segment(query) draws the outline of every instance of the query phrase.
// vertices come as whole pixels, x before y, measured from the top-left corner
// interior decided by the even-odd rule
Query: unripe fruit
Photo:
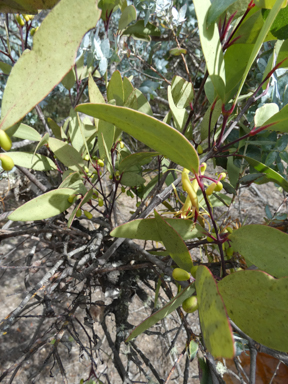
[[[31,37],[33,37],[39,28],[40,27],[38,27],[30,29],[30,33]]]
[[[101,208],[102,207],[104,203],[102,198],[99,198],[98,200],[98,204]]]
[[[87,153],[84,157],[85,162],[86,161],[89,161],[90,159],[88,154]]]
[[[207,241],[211,243],[212,242],[214,242],[213,238],[209,237],[207,237]]]
[[[190,271],[191,275],[195,278],[196,278],[196,274],[197,272],[198,266],[193,266]]]
[[[197,151],[200,156],[203,152],[203,149],[201,145],[199,144],[197,148]]]
[[[84,210],[84,214],[88,219],[92,219],[93,216],[91,212],[89,212],[86,210]]]
[[[25,23],[19,14],[16,14],[15,18],[18,24],[22,27],[26,24]]]
[[[223,185],[219,180],[218,183],[217,183],[215,188],[214,191],[217,192],[221,191],[223,189]]]
[[[76,217],[78,218],[81,217],[82,213],[81,209],[78,209],[76,213]]]
[[[34,15],[24,14],[22,14],[22,15],[26,22],[27,22],[34,19]]]
[[[179,281],[185,281],[189,280],[190,276],[190,274],[186,271],[180,268],[175,268],[172,273],[172,276],[174,280]]]
[[[68,202],[72,204],[76,195],[74,194],[70,195],[68,198]]]
[[[120,148],[123,149],[124,148],[124,144],[123,141],[120,141]]]
[[[121,187],[121,192],[124,193],[125,193],[125,189],[126,190],[124,186]]]
[[[141,204],[139,201],[137,204],[136,202],[136,207],[138,208]]]
[[[212,195],[212,194],[214,191],[216,187],[216,183],[214,182],[210,184],[206,190],[206,195],[208,196]]]
[[[100,167],[104,167],[104,161],[102,159],[98,159],[98,164]]]
[[[219,176],[221,176],[221,180],[224,180],[226,177],[226,173],[224,172],[220,173]]]
[[[14,162],[8,155],[4,154],[0,154],[0,159],[2,164],[2,168],[7,171],[10,171],[14,166]]]
[[[89,169],[86,165],[84,168],[84,172],[87,173],[89,173]]]
[[[5,151],[9,151],[10,150],[12,146],[12,142],[11,139],[6,132],[1,129],[0,130],[0,147],[2,147]]]
[[[198,304],[197,297],[195,296],[193,296],[187,299],[182,303],[182,307],[185,312],[190,313],[191,313],[197,310],[198,308]]]

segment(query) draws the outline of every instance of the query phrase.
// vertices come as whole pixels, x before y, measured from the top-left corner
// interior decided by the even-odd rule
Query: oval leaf
[[[203,266],[199,266],[197,270],[195,284],[199,308],[199,315],[202,333],[206,347],[211,354],[216,358],[232,358],[235,352],[232,331],[223,301],[218,291],[217,285],[211,273],[207,267]]]
[[[57,170],[57,168],[55,164],[52,160],[47,157],[43,155],[37,154],[34,155],[30,153],[20,152],[9,152],[9,156],[13,159],[15,165],[21,166],[25,168],[41,171]]]
[[[82,104],[77,106],[76,110],[114,124],[121,129],[143,143],[166,156],[176,163],[190,170],[198,173],[199,165],[199,160],[198,155],[194,148],[184,136],[176,130],[168,125],[152,117],[137,111],[122,107],[103,104]]]
[[[124,172],[132,167],[132,166],[139,165],[139,166],[144,165],[150,162],[152,157],[158,156],[160,154],[157,152],[141,152],[139,153],[135,153],[124,158],[119,165],[119,169],[120,173]]]
[[[8,79],[3,97],[2,106],[2,112],[0,126],[1,129],[6,129],[16,123],[32,109],[37,104],[59,83],[74,64],[77,49],[83,36],[88,30],[93,28],[100,16],[100,12],[97,7],[95,0],[84,0],[80,2],[77,0],[61,0],[54,8],[44,20],[34,37],[33,42],[33,49],[25,51],[14,66]]]
[[[288,235],[275,228],[263,225],[253,225],[255,224],[241,227],[233,232],[228,238],[232,241],[232,245],[235,252],[239,252],[243,257],[248,259],[252,263],[256,265],[260,269],[276,277],[288,276],[288,257],[287,253],[288,245]]]
[[[155,210],[155,218],[158,232],[164,245],[166,249],[169,253],[171,257],[177,264],[181,268],[189,272],[193,266],[192,258],[186,245],[183,241],[179,235]]]
[[[159,321],[166,317],[183,303],[183,301],[190,297],[195,292],[194,284],[192,284],[182,291],[175,297],[165,306],[153,314],[145,320],[131,332],[129,336],[126,340],[126,343],[139,335],[154,325]]]
[[[28,221],[41,220],[58,215],[70,207],[71,203],[68,202],[68,197],[75,192],[74,190],[69,188],[59,189],[50,191],[46,193],[31,200],[15,210],[13,213],[8,216],[8,219],[14,221]]]
[[[288,324],[287,320],[288,314],[287,300],[288,290],[288,278],[275,279],[269,275],[260,271],[240,271],[224,278],[218,285],[219,290],[226,306],[228,314],[231,318],[241,329],[257,342],[265,345],[270,348],[285,352],[288,350]]]
[[[279,108],[277,104],[273,103],[269,103],[265,104],[261,107],[257,109],[254,117],[255,127],[259,127],[262,125],[269,119],[274,115],[279,112]]]
[[[161,241],[161,237],[158,232],[158,228],[156,223],[156,219],[152,218],[150,219],[137,219],[126,223],[115,228],[110,234],[114,237],[118,237],[135,239],[146,240]],[[199,225],[195,224],[189,220],[165,218],[166,223],[170,225],[181,237],[184,241],[190,239],[203,236],[203,229]]]
[[[81,165],[83,168],[84,164],[84,163],[82,158],[79,153],[73,147],[68,144],[63,142],[60,140],[53,138],[49,138],[49,146],[52,151],[53,151],[55,156],[65,165],[69,168],[75,171],[77,171],[81,170]]]

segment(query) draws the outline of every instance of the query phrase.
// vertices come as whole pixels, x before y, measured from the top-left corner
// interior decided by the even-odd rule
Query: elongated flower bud
[[[208,196],[212,195],[212,194],[214,191],[216,187],[216,183],[214,182],[215,183],[211,183],[206,190],[206,195]]]
[[[172,273],[172,277],[177,281],[184,281],[189,280],[190,276],[190,274],[186,271],[180,268],[175,268]]]
[[[11,139],[6,132],[1,129],[0,130],[0,147],[4,149],[5,151],[9,151],[11,149],[12,143]]]

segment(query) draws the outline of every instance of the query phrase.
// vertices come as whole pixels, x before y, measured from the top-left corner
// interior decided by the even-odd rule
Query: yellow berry
[[[187,299],[182,303],[182,307],[185,312],[190,313],[191,313],[197,310],[198,308],[198,304],[197,297],[195,296],[193,296]]]
[[[84,210],[84,214],[88,219],[92,219],[93,216],[91,212],[89,212],[86,210]]]
[[[98,164],[100,167],[104,167],[104,161],[100,159],[98,159]]]
[[[81,217],[82,213],[81,209],[78,209],[76,213],[76,217],[78,218]]]
[[[190,274],[186,271],[180,268],[175,268],[172,273],[172,276],[174,280],[179,281],[184,281],[189,280],[190,276]]]
[[[30,29],[30,35],[33,37],[39,28],[40,27],[38,27]]]
[[[123,149],[124,148],[124,144],[123,141],[120,141],[120,148]]]
[[[1,129],[0,130],[0,147],[2,147],[5,151],[9,151],[10,150],[12,146],[12,142],[11,139],[6,132]]]
[[[219,176],[221,176],[221,180],[224,180],[226,177],[226,173],[224,172],[220,173]]]
[[[89,161],[90,159],[89,155],[87,153],[84,157],[85,162],[86,161]]]
[[[202,176],[204,174],[207,167],[207,164],[206,163],[202,163],[200,167],[201,172]]]
[[[14,163],[13,159],[8,156],[9,155],[4,154],[0,154],[1,164],[2,162],[2,168],[7,171],[9,171],[14,167]]]

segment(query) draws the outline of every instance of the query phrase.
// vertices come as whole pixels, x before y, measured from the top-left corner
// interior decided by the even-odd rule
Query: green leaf
[[[235,352],[234,347],[234,343],[232,331],[224,304],[218,290],[217,285],[209,269],[204,266],[199,266],[197,270],[195,284],[199,308],[199,316],[204,343],[208,351],[216,358],[233,358]]]
[[[272,116],[272,117],[265,121],[265,125],[273,124],[273,125],[268,127],[269,130],[274,131],[278,131],[287,133],[288,131],[288,103],[287,105],[283,107],[280,111]]]
[[[88,85],[89,99],[91,103],[105,103],[105,100],[103,96],[93,78],[91,74],[90,73],[88,81]]]
[[[288,57],[288,39],[286,39],[286,40],[282,42],[277,58],[276,64],[280,63],[282,61]],[[280,66],[279,68],[287,68],[288,66],[288,60],[285,60]]]
[[[7,75],[9,75],[11,71],[12,67],[12,66],[4,62],[0,61],[0,71],[1,69],[3,73]]]
[[[280,9],[280,10],[271,27],[270,30],[273,36],[280,40],[284,40],[288,38],[288,27],[287,23],[288,13],[288,8],[287,6],[284,8]],[[264,11],[264,15],[269,12],[270,11]]]
[[[279,108],[277,104],[273,103],[267,103],[257,109],[254,117],[255,127],[259,127],[263,125],[264,125],[264,123],[274,115],[279,112]]]
[[[211,109],[213,104],[211,104],[207,111],[206,111],[200,126],[201,138],[202,141],[206,139],[208,136],[209,129],[209,125]],[[218,120],[222,112],[222,104],[221,100],[218,100],[215,105],[212,115],[210,129],[210,133],[212,134],[214,127]]]
[[[159,321],[166,317],[181,305],[183,301],[192,296],[195,291],[194,284],[190,284],[187,288],[182,291],[169,302],[169,303],[146,319],[138,326],[132,331],[126,341],[127,342],[131,340],[147,330],[148,329],[153,326]]]
[[[68,90],[70,90],[74,85],[76,81],[76,77],[74,68],[71,68],[71,69],[64,77],[61,82],[62,82],[63,86]]]
[[[120,0],[100,0],[98,4],[98,7],[102,10],[101,17],[104,21],[107,21],[110,17],[115,7],[119,4]]]
[[[126,171],[122,176],[121,180],[121,184],[125,186],[129,186],[132,187],[144,184],[146,180],[140,175],[136,172],[130,171]]]
[[[158,156],[160,154],[157,152],[141,152],[139,153],[135,153],[124,158],[119,165],[119,169],[120,173],[124,172],[131,168],[133,166],[137,165],[139,166],[144,165],[150,162],[152,157]]]
[[[3,13],[15,13],[34,14],[38,12],[38,10],[45,9],[50,9],[60,0],[32,0],[34,1],[28,0],[0,0],[0,12]]]
[[[83,139],[79,125],[80,125],[79,121],[80,117],[79,117],[78,113],[75,112],[73,108],[71,108],[70,111],[70,115],[71,119],[69,124],[68,135],[70,139],[70,141],[74,149],[75,148],[79,153],[83,152],[81,150],[83,146]]]
[[[100,120],[98,126],[98,142],[100,157],[102,159],[108,158],[111,163],[111,156],[110,151],[114,142],[115,129],[114,125],[106,121]],[[106,151],[107,148],[107,153]]]
[[[218,283],[218,287],[226,306],[228,314],[231,318],[241,329],[244,332],[259,343],[279,351],[287,352],[288,338],[288,324],[287,320],[288,312],[287,304],[288,286],[288,278],[275,279],[267,274],[260,271],[241,271],[227,276]]]
[[[115,100],[116,100],[116,105],[123,106],[124,100],[124,93],[123,84],[120,72],[117,69],[112,75],[109,83],[107,89],[107,95],[108,101]]]
[[[268,9],[272,9],[275,4],[276,0],[255,0],[254,2],[257,7],[260,8]],[[282,8],[284,8],[287,4],[287,0],[283,0]]]
[[[126,223],[115,228],[110,234],[114,237],[119,237],[135,239],[161,241],[161,237],[159,233],[155,218],[151,218],[147,219],[137,219]],[[177,219],[165,218],[166,223],[170,226],[180,235],[183,240],[188,240],[194,238],[198,238],[203,236],[203,229],[199,225],[195,225],[192,221],[183,219]]]
[[[136,23],[126,29],[123,33],[123,35],[129,35],[133,36],[133,38],[142,40],[146,41],[150,41],[150,36],[153,36],[160,37],[161,35],[160,29],[156,26],[149,22],[145,25],[144,20],[138,20]]]
[[[253,225],[255,224],[241,227],[228,236],[230,241],[231,239],[234,251],[239,253],[260,269],[276,277],[288,276],[287,250],[288,244],[288,235],[275,228],[263,225]]]
[[[130,24],[133,21],[137,19],[137,16],[135,7],[132,5],[128,5],[123,11],[120,18],[119,23],[118,29],[121,30],[125,29],[129,23]]]
[[[224,56],[226,73],[225,102],[229,102],[236,92],[249,60],[252,51],[254,46],[253,44],[249,44],[234,44],[228,48]]]
[[[74,189],[64,188],[50,191],[44,194],[33,199],[16,209],[13,213],[8,216],[8,219],[14,221],[30,221],[41,220],[49,218],[57,215],[61,213],[70,207],[71,203],[68,202],[68,197],[74,193]]]
[[[77,171],[82,170],[81,167],[84,167],[84,162],[82,158],[78,152],[72,147],[68,144],[61,141],[57,139],[53,138],[50,137],[49,142],[49,148],[53,151],[55,156],[66,166],[72,170]]]
[[[75,194],[81,194],[84,196],[87,192],[87,190],[83,183],[83,180],[78,172],[73,172],[67,175],[68,172],[70,172],[69,170],[63,174],[63,180],[59,187],[60,188],[69,188],[73,189]]]
[[[97,8],[95,0],[84,0],[80,2],[77,0],[61,0],[48,15],[42,23],[33,40],[33,49],[25,51],[14,66],[8,79],[5,89],[2,102],[2,112],[0,124],[0,128],[5,130],[17,122],[24,116],[37,104],[46,97],[49,93],[63,78],[71,68],[73,66],[77,49],[83,36],[88,30],[93,28],[100,16],[100,12]]]
[[[214,23],[221,14],[224,13],[229,6],[237,1],[238,0],[214,0],[208,10],[207,15],[207,19],[206,21],[208,29],[212,23]]]
[[[216,91],[222,100],[224,100],[225,94],[226,78],[225,71],[224,58],[217,24],[213,23],[210,27],[207,26],[207,22],[206,18],[207,12],[211,4],[209,0],[194,0],[194,4],[195,10],[197,17],[199,30],[200,40],[208,71]]]
[[[178,131],[182,131],[188,118],[188,114],[185,108],[177,108],[175,104],[173,99],[171,86],[169,85],[167,90],[169,106],[173,116],[173,119],[175,127]]]
[[[62,127],[59,127],[57,123],[52,119],[48,117],[47,120],[49,126],[53,133],[56,138],[60,140],[65,139],[67,139],[67,137]]]
[[[18,152],[10,152],[9,150],[9,155],[13,160],[15,165],[21,166],[25,168],[32,169],[38,171],[44,171],[57,170],[57,168],[54,162],[46,156],[38,154],[33,155],[32,153]]]
[[[198,172],[199,164],[199,160],[198,155],[194,148],[184,136],[176,130],[164,123],[154,118],[140,112],[121,107],[103,104],[82,104],[77,106],[76,110],[106,121],[116,125],[116,126],[145,144],[150,147],[168,157],[176,163],[192,171]]]
[[[19,138],[24,140],[39,141],[41,140],[41,135],[33,128],[29,126],[24,124],[20,124],[16,131],[14,132],[13,137]]]
[[[181,77],[179,76],[174,76],[171,83],[172,93],[173,99],[177,108],[186,108],[193,99],[194,95],[194,92],[192,84]]]
[[[274,7],[272,9],[263,25],[255,43],[251,54],[245,70],[235,99],[234,104],[236,104],[246,79],[251,67],[255,60],[270,29],[272,24],[278,13],[280,9],[283,2],[283,0],[276,0]],[[239,30],[238,33],[242,33]]]
[[[268,182],[270,181],[275,183],[282,187],[287,193],[288,191],[288,183],[286,179],[284,178],[278,173],[264,164],[259,162],[256,160],[249,157],[245,156],[245,160],[256,170],[260,173],[265,173],[266,177],[264,182]]]
[[[240,170],[241,169],[236,166],[235,166],[233,161],[233,157],[228,157],[227,162],[227,169],[229,180],[232,186],[233,186],[235,189],[238,182]]]
[[[80,207],[81,207],[88,201],[92,198],[93,193],[93,189],[91,188],[90,190],[86,192],[86,193],[80,201],[76,206],[71,213],[67,223],[67,227],[70,228],[75,218],[76,213]]]
[[[165,221],[163,217],[162,217],[155,211],[154,211],[157,229],[161,239],[166,249],[169,253],[171,257],[176,263],[179,267],[189,272],[193,266],[192,258],[186,245],[183,241],[178,233]]]

